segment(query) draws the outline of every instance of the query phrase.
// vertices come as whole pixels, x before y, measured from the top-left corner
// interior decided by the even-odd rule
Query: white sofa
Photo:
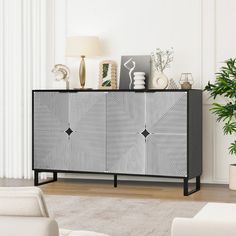
[[[208,203],[192,218],[175,218],[173,221],[171,231],[171,236],[229,236],[236,236],[236,204],[226,203]]]
[[[57,222],[53,219],[49,217],[48,211],[45,203],[43,195],[40,189],[35,187],[26,187],[14,188],[0,187],[0,235],[5,236],[71,236],[109,236],[107,235],[94,232],[84,231],[74,231],[62,229],[59,230]]]

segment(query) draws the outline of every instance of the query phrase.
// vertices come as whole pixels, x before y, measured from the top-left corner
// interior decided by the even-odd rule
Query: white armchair
[[[24,187],[16,188],[0,187],[0,234],[6,236],[72,236],[109,236],[107,235],[93,232],[85,231],[81,231],[59,230],[57,222],[53,219],[49,217],[48,211],[45,202],[42,192],[39,188],[33,187]]]
[[[205,236],[213,235],[216,236],[223,236],[221,235],[230,236],[236,236],[236,204],[222,203],[208,203],[192,218],[176,218],[173,220],[171,232],[171,236],[200,236],[198,235]]]
[[[41,190],[38,188],[31,187],[19,188],[8,188],[2,187],[0,190],[0,231],[2,235],[7,236],[16,236],[20,235],[29,236],[59,236],[59,231],[57,222],[49,217],[46,205]]]

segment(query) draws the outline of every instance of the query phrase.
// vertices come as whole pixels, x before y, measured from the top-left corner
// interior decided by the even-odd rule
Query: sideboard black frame
[[[125,176],[131,176],[154,177],[162,178],[179,179],[183,179],[183,195],[188,196],[200,190],[201,182],[200,180],[202,173],[202,90],[195,89],[187,90],[175,90],[171,89],[163,90],[154,89],[146,90],[148,89],[140,90],[128,90],[124,89],[120,90],[100,90],[96,89],[92,90],[80,89],[81,90],[75,89],[66,90],[64,89],[47,89],[43,90],[32,90],[32,169],[34,172],[34,185],[37,186],[57,181],[58,173],[69,173],[100,174],[113,175],[114,177],[113,184],[116,188],[118,184],[118,175]],[[113,172],[100,172],[78,171],[60,170],[42,169],[38,169],[34,168],[34,92],[57,92],[66,93],[89,92],[135,92],[139,93],[144,92],[152,93],[153,92],[187,92],[187,176],[183,177],[177,176],[171,176],[139,174],[111,173]],[[48,173],[53,173],[53,178],[49,180],[43,181],[39,181],[39,173],[43,172]],[[195,187],[191,190],[189,190],[189,180],[195,179]],[[195,113],[197,112],[201,118],[201,119],[194,119]],[[195,121],[190,122],[190,117]],[[195,142],[197,139],[197,149]],[[192,93],[190,98],[189,93]],[[190,130],[192,131],[190,134]],[[195,141],[196,135],[197,137]]]

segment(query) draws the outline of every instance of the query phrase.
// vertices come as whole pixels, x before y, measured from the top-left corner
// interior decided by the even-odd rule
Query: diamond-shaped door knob
[[[150,133],[145,129],[141,134],[146,138]]]
[[[70,128],[69,128],[65,131],[68,135],[68,136],[72,135],[70,134],[73,133],[73,130]]]

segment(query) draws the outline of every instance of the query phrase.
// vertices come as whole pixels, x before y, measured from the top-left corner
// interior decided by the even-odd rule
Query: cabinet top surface
[[[70,92],[74,93],[79,92],[181,92],[198,91],[203,91],[200,89],[192,89],[188,90],[184,89],[153,89],[137,90],[119,89],[112,90],[110,89],[107,90],[103,89],[67,89],[69,90],[63,89],[34,89],[33,92]]]

